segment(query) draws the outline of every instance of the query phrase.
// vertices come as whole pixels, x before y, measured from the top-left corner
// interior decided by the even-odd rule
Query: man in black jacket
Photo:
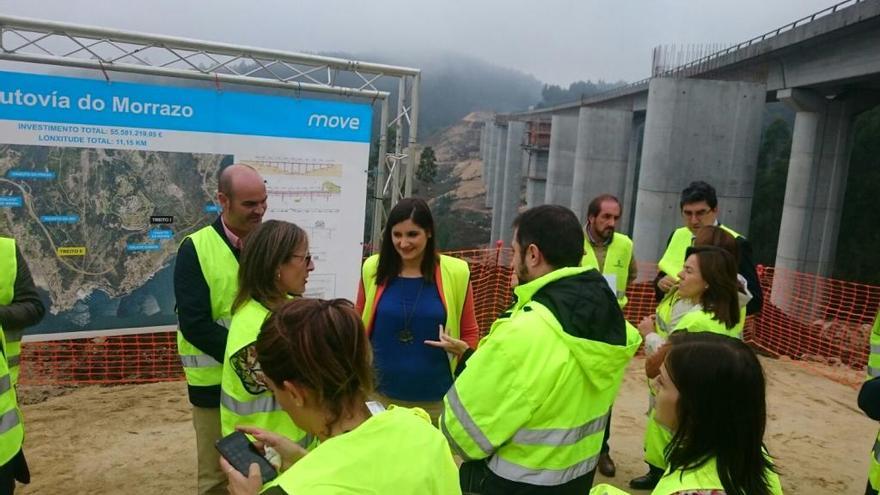
[[[193,421],[196,432],[198,464],[198,491],[200,495],[226,493],[226,478],[219,465],[219,456],[213,444],[220,438],[220,382],[232,302],[237,291],[238,260],[243,239],[260,224],[266,209],[267,194],[263,179],[252,167],[238,164],[223,169],[219,175],[217,198],[223,211],[217,220],[186,238],[180,245],[175,265],[174,282],[179,324],[178,348],[187,378],[189,398],[193,408]]]
[[[8,304],[0,304],[0,332],[5,338],[5,346],[2,350],[4,355],[0,359],[6,359],[11,376],[7,386],[13,386],[17,383],[20,357],[20,342],[25,328],[35,325],[42,319],[45,313],[45,307],[37,291],[27,264],[15,242],[9,239],[5,239],[9,246],[14,246],[14,256],[12,249],[7,252],[16,259],[3,260],[2,265],[9,266],[14,263],[15,268],[12,296]],[[0,467],[0,493],[13,493],[16,481],[29,484],[30,476],[23,450],[19,450],[14,456]]]

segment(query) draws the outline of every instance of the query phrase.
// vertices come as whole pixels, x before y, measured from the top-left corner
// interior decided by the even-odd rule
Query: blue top
[[[407,401],[440,401],[451,386],[453,380],[447,355],[443,350],[424,344],[424,340],[438,340],[439,325],[446,323],[446,313],[436,283],[426,283],[423,277],[413,278],[394,277],[386,286],[377,305],[373,331],[371,337],[374,355],[374,364],[378,377],[378,391],[391,398]]]

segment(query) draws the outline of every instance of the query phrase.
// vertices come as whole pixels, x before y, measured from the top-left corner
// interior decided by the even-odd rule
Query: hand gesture
[[[461,357],[469,347],[467,343],[462,340],[454,338],[448,335],[443,325],[439,325],[438,341],[426,340],[423,342],[427,345],[443,349],[457,357]]]

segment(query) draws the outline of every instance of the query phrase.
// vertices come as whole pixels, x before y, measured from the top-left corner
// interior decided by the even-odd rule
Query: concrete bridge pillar
[[[623,196],[619,197],[622,205],[622,215],[616,230],[625,233],[632,234],[633,223],[635,215],[635,203],[638,186],[638,179],[641,151],[644,132],[645,116],[644,111],[633,116],[632,129],[630,136],[625,184]]]
[[[824,276],[831,276],[839,232],[839,224],[846,186],[851,148],[851,125],[856,115],[874,106],[878,102],[874,97],[843,96],[830,100],[819,94],[803,89],[786,89],[777,92],[777,97],[796,111],[783,211],[775,267]]]
[[[485,188],[487,184],[487,178],[488,176],[486,168],[487,160],[488,146],[487,142],[489,131],[489,123],[485,122],[481,130],[480,137],[479,154],[481,161],[481,178]]]
[[[495,124],[495,131],[497,138],[495,141],[495,149],[493,162],[492,193],[492,211],[491,234],[490,242],[493,244],[498,240],[500,235],[503,198],[503,181],[505,172],[508,128],[506,124]]]
[[[632,111],[616,109],[591,107],[581,107],[579,112],[577,137],[570,207],[583,223],[586,219],[587,205],[594,197],[604,193],[612,194],[620,199],[624,197],[633,118]]]
[[[777,98],[796,111],[782,217],[780,226],[771,301],[790,315],[801,317],[805,322],[813,321],[817,300],[823,298],[821,286],[798,287],[795,283],[796,272],[829,277],[833,271],[852,143],[852,123],[856,115],[880,103],[875,93],[855,93],[840,95],[833,99],[806,89],[795,88],[777,91]]]
[[[510,245],[512,238],[512,223],[518,212],[521,200],[522,182],[522,163],[524,153],[522,149],[523,136],[525,132],[525,123],[512,121],[508,123],[506,146],[506,161],[503,168],[502,199],[500,212],[499,230],[496,240],[502,240],[506,245]]]
[[[526,206],[530,208],[544,204],[546,193],[546,184],[548,161],[548,150],[533,149],[526,151]]]
[[[497,151],[498,135],[498,131],[494,121],[487,122],[487,141],[486,139],[487,148],[485,158],[485,168],[486,174],[484,178],[486,193],[485,205],[488,209],[493,207],[494,180],[494,176]]]
[[[574,170],[574,157],[577,143],[578,115],[552,115],[551,132],[544,204],[555,204],[569,206],[571,202],[572,189]]]
[[[703,180],[715,186],[719,202],[719,220],[742,234],[747,235],[761,131],[762,115],[766,91],[763,84],[707,80],[654,78],[650,81],[634,223],[634,239],[637,259],[657,262],[665,249],[666,242],[671,232],[682,225],[679,205],[680,191],[694,180]]]

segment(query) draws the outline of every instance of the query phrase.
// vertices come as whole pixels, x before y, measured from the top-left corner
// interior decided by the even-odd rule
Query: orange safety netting
[[[872,323],[880,304],[880,287],[841,281],[787,271],[762,268],[760,272],[765,301],[762,313],[747,320],[744,339],[760,351],[775,357],[786,357],[839,382],[855,385],[862,381],[869,351],[868,341]],[[93,384],[158,382],[184,379],[176,349],[176,338],[174,332],[164,332],[43,342],[26,342],[22,347],[21,382],[25,384]],[[493,321],[512,302],[510,249],[477,249],[446,253],[469,261],[478,323],[484,335]],[[634,324],[653,312],[656,304],[651,283],[656,273],[656,265],[639,262],[639,279],[627,291],[629,302],[625,311],[626,318]]]

